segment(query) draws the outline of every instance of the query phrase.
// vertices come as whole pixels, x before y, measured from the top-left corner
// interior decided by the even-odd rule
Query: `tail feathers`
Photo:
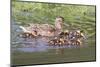
[[[22,32],[31,32],[29,31],[26,29],[24,29],[26,28],[22,26],[18,26],[24,31]]]

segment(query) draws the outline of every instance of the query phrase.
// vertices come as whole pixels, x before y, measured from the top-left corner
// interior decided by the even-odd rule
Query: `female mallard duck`
[[[60,16],[58,16],[57,18],[56,16],[55,25],[55,31],[56,29],[55,34],[58,35],[62,32],[63,22],[64,24],[64,18]]]
[[[38,29],[38,33],[42,36],[58,36],[59,34],[59,32],[60,34],[62,30],[62,26],[63,24],[64,18],[60,16],[58,16],[57,18],[56,16],[55,23],[55,27],[51,26],[53,25],[45,24],[41,24],[40,28]]]
[[[30,24],[30,26],[29,27],[25,27],[21,26],[20,27],[23,31],[24,32],[29,32],[30,33],[35,31],[33,30],[37,31],[37,35],[46,36],[55,36],[60,33],[61,33],[62,29],[62,25],[64,20],[63,17],[59,16],[60,17],[56,17],[55,22],[55,27],[51,26],[53,25],[47,24]]]

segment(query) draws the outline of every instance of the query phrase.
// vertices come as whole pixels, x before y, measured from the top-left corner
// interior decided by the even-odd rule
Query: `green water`
[[[38,64],[53,63],[58,63],[62,62],[60,63],[65,62],[71,62],[86,61],[95,61],[96,60],[95,49],[96,51],[95,46],[91,46],[89,47],[79,48],[75,48],[69,49],[71,48],[65,48],[64,50],[64,54],[57,54],[55,53],[55,49],[50,50],[46,52],[35,52],[31,53],[23,52],[16,52],[12,54],[12,64],[17,65],[21,65],[34,64]]]

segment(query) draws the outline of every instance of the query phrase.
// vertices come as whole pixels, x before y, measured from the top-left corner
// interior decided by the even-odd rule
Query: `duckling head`
[[[61,43],[62,41],[63,45],[65,40],[61,38],[59,39]]]
[[[68,30],[63,31],[66,33],[67,33],[70,31]]]
[[[76,33],[81,33],[80,30],[77,30]]]
[[[77,42],[81,43],[79,44],[82,45],[82,43],[80,39],[77,39]]]

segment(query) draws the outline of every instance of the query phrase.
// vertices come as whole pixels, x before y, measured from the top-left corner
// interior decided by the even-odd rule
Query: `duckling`
[[[53,40],[51,40],[47,43],[49,43],[49,46],[54,46],[54,44],[55,44]]]
[[[64,34],[66,33],[62,32],[58,35],[63,36],[64,36]]]
[[[71,41],[69,40],[65,40],[65,44],[66,46],[71,45]]]
[[[64,32],[66,31],[62,32],[59,34],[59,37],[64,39],[68,39],[68,32]]]
[[[65,35],[69,35],[69,30],[66,30],[64,31]]]
[[[61,46],[63,46],[64,42],[65,41],[61,38],[59,39],[58,40],[58,44],[59,48]]]
[[[63,45],[65,42],[65,40],[61,38],[60,37],[60,41]]]
[[[23,33],[18,34],[19,37],[26,38],[30,36],[30,33],[25,32]]]
[[[76,40],[76,45],[81,46],[82,44],[81,40],[79,39]]]
[[[33,32],[27,32],[21,33],[17,36],[24,38],[33,38],[37,36],[37,32],[35,31]]]
[[[75,34],[76,38],[82,38],[82,36],[85,40],[85,37],[82,30],[80,31],[81,30],[77,30]]]
[[[80,38],[82,38],[86,39],[85,35],[82,33],[80,33]]]
[[[49,43],[49,46],[56,46],[57,45],[59,41],[58,42],[57,37],[55,37],[55,38],[51,40],[47,43]]]
[[[78,46],[81,46],[82,44],[81,40],[79,39],[72,41],[71,44],[72,45],[76,46],[74,45]]]
[[[56,46],[63,46],[65,42],[63,41],[66,41],[62,38],[59,38],[55,37],[54,39],[49,41],[48,43],[53,45]]]
[[[72,40],[75,36],[73,31],[70,31],[68,37],[69,40]]]
[[[60,33],[59,35],[64,36],[66,36],[70,33],[68,32],[70,31],[66,30],[65,31]]]
[[[70,45],[72,45],[72,46],[76,45],[76,40],[74,39],[75,40],[70,40]]]

